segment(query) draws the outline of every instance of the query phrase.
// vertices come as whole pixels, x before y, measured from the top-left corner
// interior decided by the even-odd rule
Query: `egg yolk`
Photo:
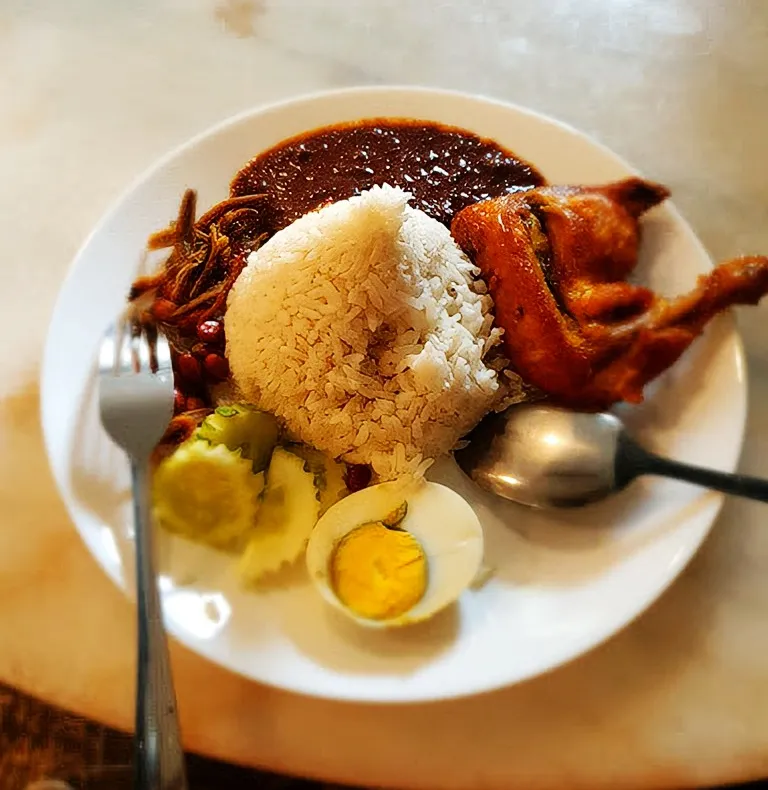
[[[333,551],[330,562],[331,584],[340,601],[354,613],[367,619],[380,620],[392,619],[405,613],[423,598],[427,584],[427,561],[422,547],[410,533],[389,528],[379,521],[354,528],[340,540]]]

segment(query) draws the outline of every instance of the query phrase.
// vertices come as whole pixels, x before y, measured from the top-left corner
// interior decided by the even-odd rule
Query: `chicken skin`
[[[673,364],[717,313],[735,304],[756,304],[768,291],[768,256],[747,256],[722,264],[700,278],[691,293],[672,299],[662,298],[647,288],[625,282],[638,261],[640,216],[669,196],[665,187],[635,178],[596,187],[568,186],[541,187],[487,200],[461,210],[450,227],[454,238],[481,270],[495,303],[496,324],[504,328],[504,348],[516,372],[559,404],[581,409],[600,410],[620,401],[641,402],[645,385]]]

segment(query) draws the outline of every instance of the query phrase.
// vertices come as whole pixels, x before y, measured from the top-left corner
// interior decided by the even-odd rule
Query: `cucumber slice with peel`
[[[219,407],[203,421],[197,433],[197,437],[205,440],[214,445],[222,444],[232,451],[239,450],[244,458],[249,459],[252,463],[254,473],[261,472],[266,468],[278,438],[279,430],[277,420],[273,415],[244,404],[232,404]]]
[[[267,473],[267,480],[262,503],[247,545],[239,564],[239,575],[245,584],[254,584],[262,580],[264,576],[277,571],[285,564],[291,564],[302,555],[312,530],[319,519],[320,507],[314,473],[306,470],[304,459],[281,447],[276,447],[272,454]]]
[[[242,458],[239,451],[232,451],[223,445],[212,446],[206,442],[191,440],[181,445],[172,455],[162,461],[153,473],[153,514],[158,523],[168,531],[221,550],[234,551],[241,549],[253,528],[259,506],[259,496],[264,486],[264,474],[252,474],[250,462]]]
[[[295,444],[287,448],[292,452],[305,460],[307,469],[315,475],[315,482],[319,492],[320,510],[320,516],[324,513],[333,505],[349,494],[345,479],[346,465],[342,462],[336,460],[321,451],[307,445]]]

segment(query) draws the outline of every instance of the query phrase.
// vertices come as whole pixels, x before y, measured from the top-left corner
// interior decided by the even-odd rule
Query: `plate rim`
[[[78,247],[61,282],[48,324],[40,368],[40,400],[39,411],[47,460],[59,495],[64,503],[71,524],[100,569],[123,594],[134,600],[130,587],[126,588],[108,566],[73,516],[73,500],[59,468],[52,461],[53,453],[46,394],[50,389],[50,360],[54,352],[54,326],[61,322],[64,305],[81,260],[93,241],[119,212],[122,205],[135,190],[175,159],[207,140],[230,128],[258,117],[297,105],[346,96],[380,94],[410,94],[414,96],[444,97],[494,106],[558,128],[588,143],[629,172],[639,173],[630,163],[598,139],[559,119],[515,103],[484,94],[424,86],[394,85],[357,86],[307,92],[247,108],[212,124],[174,146],[155,159],[113,197]],[[170,622],[165,624],[168,634],[199,657],[252,682],[313,698],[339,701],[343,703],[399,705],[445,701],[480,696],[547,674],[574,661],[603,644],[622,631],[654,604],[678,578],[710,533],[721,512],[725,496],[718,495],[707,524],[678,552],[673,569],[663,583],[634,605],[628,615],[587,646],[522,678],[505,683],[475,684],[469,689],[426,694],[415,692],[403,697],[391,698],[379,695],[365,696],[313,689],[258,679],[203,650]],[[744,443],[748,410],[748,375],[746,353],[735,319],[730,315],[720,319],[727,325],[734,363],[738,371],[739,395],[737,403],[732,403],[730,409],[738,425],[738,433],[733,444],[733,459],[722,468],[733,471],[738,467]],[[666,204],[668,210],[685,226],[702,255],[712,263],[711,258],[698,236],[671,199]]]

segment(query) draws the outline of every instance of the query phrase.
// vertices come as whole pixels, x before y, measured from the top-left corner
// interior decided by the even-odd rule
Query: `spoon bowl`
[[[695,467],[658,456],[645,450],[628,435],[621,420],[613,414],[576,412],[542,403],[515,405],[503,412],[488,415],[467,438],[469,444],[455,452],[455,459],[462,470],[479,486],[497,495],[531,507],[546,508],[578,507],[604,498],[626,486],[642,474],[652,474],[670,477],[728,493],[768,502],[768,481]]]
[[[505,498],[534,507],[573,507],[604,498],[616,489],[614,462],[623,424],[614,416],[607,413],[596,414],[578,413],[542,404],[512,406],[505,412],[488,415],[469,436],[469,445],[455,453],[456,460],[465,473],[481,487]]]

